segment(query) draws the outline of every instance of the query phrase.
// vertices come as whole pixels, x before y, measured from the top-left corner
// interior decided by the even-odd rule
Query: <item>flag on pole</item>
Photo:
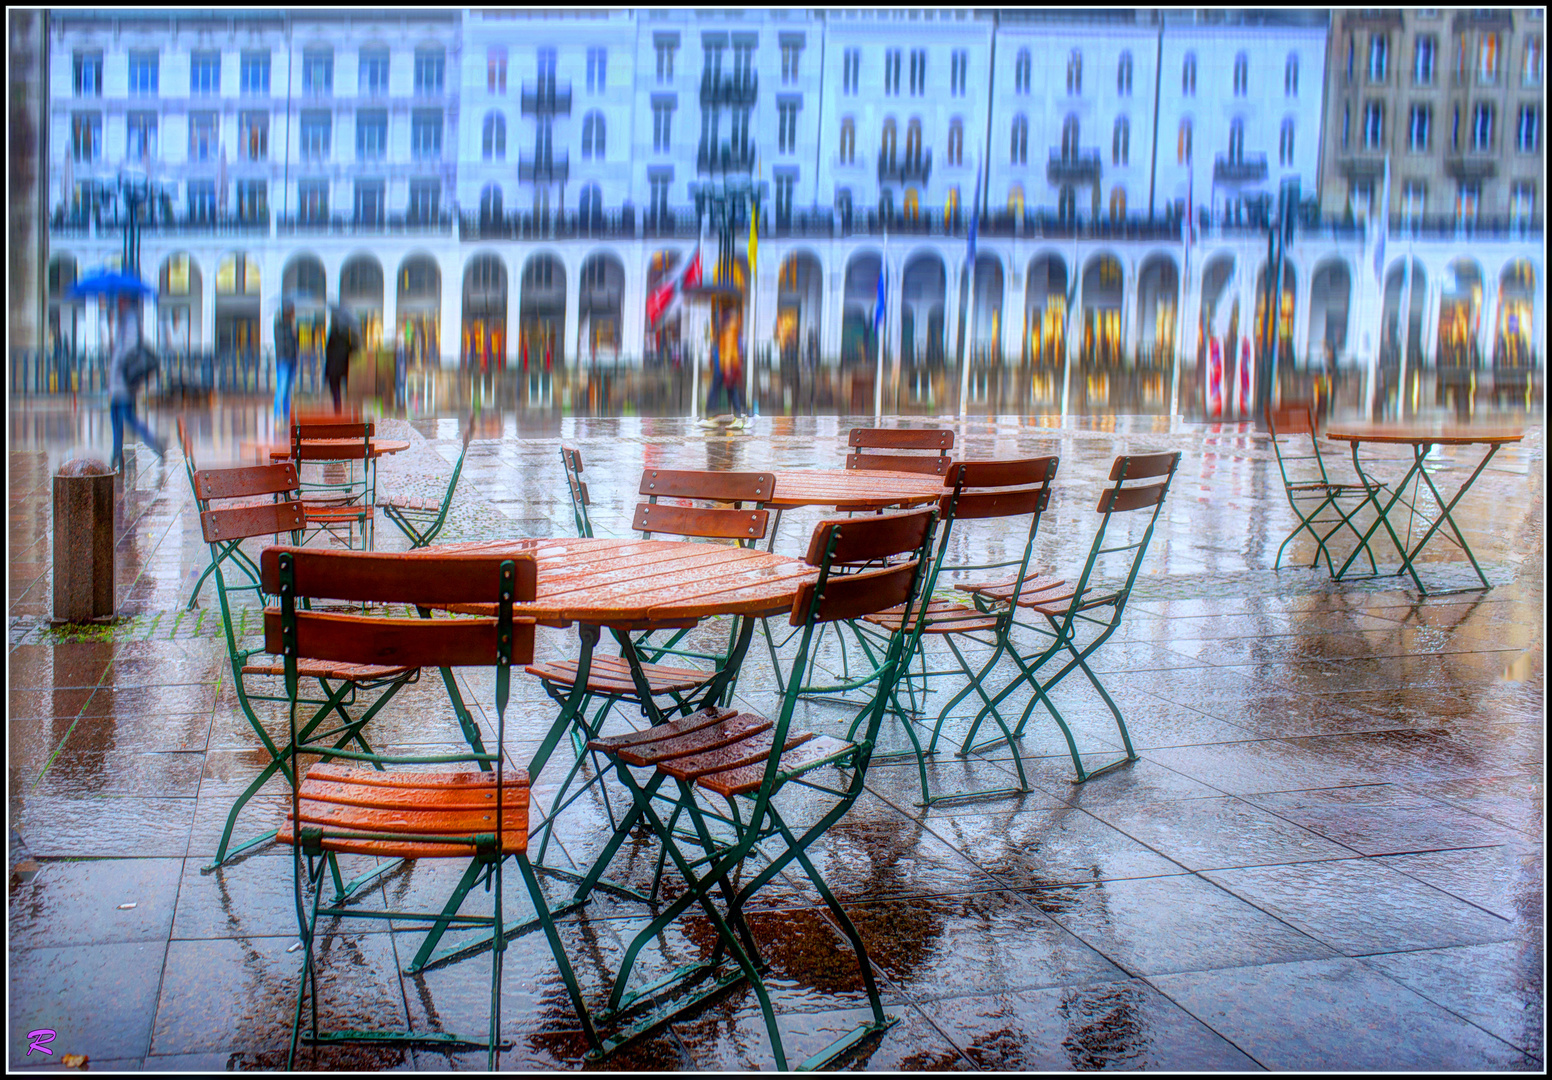
[[[666,317],[678,311],[682,302],[683,289],[699,287],[702,283],[702,261],[699,243],[693,256],[648,295],[646,313],[649,325],[655,330]]]
[[[1195,241],[1196,225],[1194,206],[1194,173],[1188,173],[1188,192],[1185,210],[1185,215],[1182,225],[1182,236],[1188,260],[1190,250]]]
[[[748,255],[751,284],[757,272],[758,220],[758,202],[751,199],[750,216],[750,224],[748,244]]]
[[[1388,237],[1388,224],[1390,197],[1390,158],[1386,157],[1383,190],[1374,231],[1374,266],[1376,279],[1383,287],[1384,280],[1385,248]]]
[[[873,330],[876,337],[885,319],[886,307],[886,295],[887,291],[885,271],[882,259],[877,283],[876,302],[873,317]]]
[[[981,184],[980,170],[978,168],[975,193],[970,210],[970,220],[968,229],[967,250],[967,262],[973,275],[975,267],[978,221]]]

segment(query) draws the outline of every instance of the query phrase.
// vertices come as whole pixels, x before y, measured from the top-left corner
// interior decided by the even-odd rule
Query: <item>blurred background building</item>
[[[96,346],[104,328],[95,304],[65,295],[77,275],[121,260],[126,207],[140,204],[141,273],[158,288],[157,334],[170,349],[266,352],[281,295],[297,296],[308,349],[327,303],[354,309],[372,342],[398,346],[415,362],[485,368],[674,360],[705,345],[694,303],[651,324],[646,303],[702,246],[709,283],[738,293],[759,356],[847,364],[884,354],[911,370],[933,371],[968,358],[974,370],[1046,380],[1064,358],[1095,370],[1200,365],[1210,335],[1271,348],[1267,295],[1274,292],[1278,363],[1303,369],[1397,360],[1402,337],[1418,363],[1538,366],[1544,333],[1541,9],[1360,11],[581,10],[98,11],[50,13],[40,134],[56,149],[41,181],[48,214],[45,324],[38,346],[68,350]],[[967,258],[971,216],[978,215],[973,273]],[[1389,220],[1377,218],[1390,161]],[[749,252],[749,219],[758,216],[758,253]],[[874,333],[881,274],[887,313]]]

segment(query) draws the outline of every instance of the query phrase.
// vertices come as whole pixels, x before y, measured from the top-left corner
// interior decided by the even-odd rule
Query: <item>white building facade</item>
[[[1311,211],[1319,192],[1328,21],[1309,14],[1103,12],[1081,15],[955,11],[487,11],[59,13],[51,18],[49,119],[51,140],[50,325],[55,342],[90,348],[101,332],[95,306],[66,298],[69,280],[120,257],[125,184],[151,184],[153,208],[141,231],[140,273],[158,285],[159,331],[170,348],[266,351],[282,294],[299,296],[305,324],[338,302],[360,315],[371,341],[402,346],[416,361],[495,368],[592,362],[653,362],[704,346],[694,305],[664,326],[648,326],[646,297],[700,247],[709,273],[718,252],[710,208],[732,205],[737,259],[730,270],[758,352],[844,363],[884,353],[905,367],[938,368],[968,354],[976,368],[1018,368],[1039,381],[1065,358],[1093,367],[1156,367],[1200,357],[1202,328],[1237,303],[1243,335],[1264,316],[1268,225],[1285,198],[1303,213],[1282,275],[1281,349],[1294,366],[1367,362],[1407,307],[1413,320],[1437,319],[1465,233],[1416,232],[1405,242],[1425,272],[1417,303],[1401,304],[1401,274],[1380,287],[1369,230],[1324,226]],[[1499,292],[1540,353],[1544,334],[1544,272],[1538,220],[1532,232],[1465,228],[1481,282],[1480,355],[1490,364]],[[746,210],[752,191],[761,194],[758,253],[751,268]],[[968,225],[980,190],[974,279],[966,266]],[[888,307],[879,343],[872,323],[881,275]],[[1181,225],[1190,200],[1199,225],[1188,256]],[[1401,238],[1391,236],[1388,259],[1399,267]],[[1431,334],[1411,338],[1432,359]]]

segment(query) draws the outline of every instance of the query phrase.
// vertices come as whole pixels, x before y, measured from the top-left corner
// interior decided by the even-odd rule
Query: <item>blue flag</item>
[[[877,285],[876,303],[873,315],[873,331],[876,336],[885,319],[887,286],[883,263],[881,259],[881,265]]]
[[[967,255],[967,262],[973,274],[975,266],[976,248],[981,179],[978,171],[975,193],[970,211],[970,220],[968,230]]]

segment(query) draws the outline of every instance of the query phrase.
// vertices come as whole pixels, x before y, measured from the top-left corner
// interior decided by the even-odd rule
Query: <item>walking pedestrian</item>
[[[291,410],[291,396],[296,374],[298,347],[294,303],[290,300],[285,300],[276,318],[274,330],[276,371],[274,413],[277,426],[289,426]]]
[[[357,340],[352,319],[342,308],[335,308],[325,346],[325,373],[333,401],[334,413],[342,413],[342,389],[348,378],[349,355],[357,348]]]
[[[699,422],[701,426],[710,427],[718,423],[714,418],[714,410],[718,397],[724,386],[718,334],[714,328],[708,331],[708,341],[711,383],[706,404],[705,415]]]
[[[733,414],[732,428],[743,428],[747,414],[747,407],[743,386],[741,343],[741,319],[735,315],[725,321],[722,331],[722,349],[723,383],[727,390],[730,410]]]
[[[143,347],[140,331],[139,300],[122,294],[118,299],[118,312],[114,345],[109,367],[110,415],[114,444],[110,463],[113,468],[121,470],[123,466],[123,436],[125,423],[129,425],[132,431],[153,448],[159,459],[165,455],[165,445],[135,413],[135,398],[139,384],[130,369],[134,360]]]

